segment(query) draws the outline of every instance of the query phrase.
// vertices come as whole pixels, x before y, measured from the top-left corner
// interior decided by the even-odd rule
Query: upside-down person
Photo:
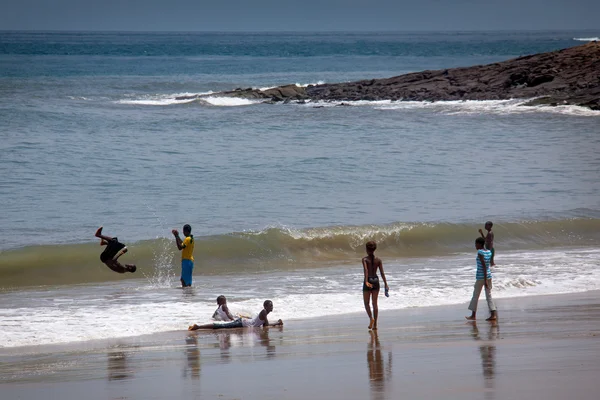
[[[122,265],[117,259],[127,252],[127,248],[124,244],[119,242],[117,237],[112,237],[101,234],[103,227],[101,227],[96,231],[95,236],[101,239],[101,246],[106,246],[106,247],[100,256],[100,260],[112,270],[118,273],[135,272],[137,268],[135,264],[128,264]]]

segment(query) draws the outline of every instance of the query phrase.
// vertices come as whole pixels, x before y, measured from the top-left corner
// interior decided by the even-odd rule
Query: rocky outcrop
[[[176,97],[177,100],[186,100],[209,97],[211,96],[228,97],[251,99],[262,99],[276,102],[296,100],[306,100],[310,98],[307,95],[304,87],[300,87],[296,85],[287,85],[285,86],[277,87],[264,90],[249,88],[244,89],[238,88],[232,91],[228,91],[207,95],[189,95]]]
[[[258,99],[264,99],[271,102],[317,100],[342,102],[360,100],[422,101],[471,100],[535,99],[526,104],[531,105],[543,104],[550,105],[572,104],[600,110],[600,42],[591,42],[584,45],[552,52],[526,56],[502,62],[487,65],[412,73],[384,79],[375,79],[343,83],[312,85],[304,88],[293,85],[283,86],[262,91],[257,89],[239,89],[229,92],[222,92],[217,95]]]

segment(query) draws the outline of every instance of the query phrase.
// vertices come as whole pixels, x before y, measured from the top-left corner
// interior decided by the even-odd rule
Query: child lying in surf
[[[188,330],[192,331],[200,329],[225,329],[247,327],[276,326],[280,326],[284,324],[280,318],[276,323],[270,324],[266,316],[273,310],[273,302],[267,299],[263,304],[263,310],[254,318],[238,318],[233,321],[224,323],[214,323],[202,325],[195,325],[189,326]]]

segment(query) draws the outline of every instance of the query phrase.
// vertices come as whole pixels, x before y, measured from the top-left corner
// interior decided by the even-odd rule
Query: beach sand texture
[[[485,303],[481,301],[479,321],[472,323],[465,321],[466,305],[417,308],[381,313],[379,331],[369,332],[367,315],[353,314],[333,318],[293,321],[280,328],[188,332],[184,330],[125,339],[81,343],[76,345],[9,348],[0,350],[0,399],[156,399],[175,398],[200,399],[440,399],[597,399],[600,386],[600,292],[574,294],[505,299],[498,302],[500,321],[496,324],[485,322]]]

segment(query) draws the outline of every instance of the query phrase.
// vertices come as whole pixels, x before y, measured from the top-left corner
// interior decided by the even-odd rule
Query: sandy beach
[[[352,314],[328,319],[288,321],[282,328],[197,332],[180,331],[109,341],[88,342],[74,345],[0,349],[0,399],[161,399],[165,398],[224,399],[395,399],[399,398],[464,399],[597,399],[600,385],[600,292],[507,299],[498,300],[500,321],[495,325],[484,321],[485,309],[480,307],[480,321],[474,324],[464,320],[466,305],[418,308],[381,313],[379,331],[368,332],[366,314]],[[277,303],[273,315],[277,314]]]

